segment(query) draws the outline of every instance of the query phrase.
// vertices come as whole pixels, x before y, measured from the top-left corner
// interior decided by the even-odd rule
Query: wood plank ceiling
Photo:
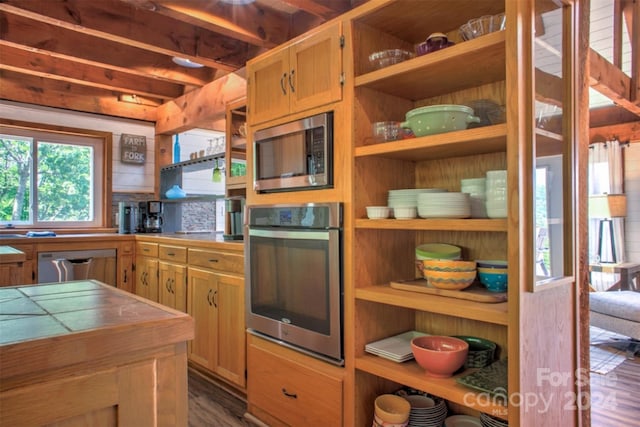
[[[258,0],[242,5],[233,5],[227,0],[1,0],[0,5],[0,99],[73,110],[151,121],[155,121],[155,110],[158,105],[189,92],[231,72],[242,72],[247,60],[296,36],[352,8],[366,0]],[[201,64],[202,68],[186,68],[173,62],[173,56]]]

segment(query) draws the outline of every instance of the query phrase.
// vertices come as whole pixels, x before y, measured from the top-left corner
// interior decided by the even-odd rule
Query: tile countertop
[[[2,365],[0,372],[0,383],[7,377],[23,374],[38,368],[64,367],[90,360],[117,356],[122,353],[187,341],[194,337],[193,319],[188,315],[93,280],[0,288],[0,358]]]
[[[27,255],[23,252],[10,246],[0,246],[0,264],[5,263],[17,263],[25,261]]]

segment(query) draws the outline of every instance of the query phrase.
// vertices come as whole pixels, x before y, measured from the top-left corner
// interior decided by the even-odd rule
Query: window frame
[[[0,133],[10,135],[29,137],[45,142],[64,143],[66,137],[74,139],[71,143],[77,142],[77,138],[90,138],[96,141],[92,144],[95,151],[95,180],[99,173],[102,179],[100,184],[93,187],[95,217],[93,221],[38,222],[34,212],[33,224],[14,224],[15,229],[53,229],[57,230],[72,229],[76,231],[80,229],[93,230],[111,228],[112,182],[112,158],[113,134],[109,132],[19,121],[0,118]],[[37,203],[34,197],[33,203]],[[34,157],[34,162],[38,160]]]

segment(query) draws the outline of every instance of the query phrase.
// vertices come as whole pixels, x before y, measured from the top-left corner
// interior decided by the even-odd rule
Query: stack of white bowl
[[[417,198],[419,194],[433,192],[442,192],[447,191],[443,189],[429,188],[416,188],[414,189],[407,189],[389,190],[388,195],[388,207],[393,209],[397,207],[410,207],[417,208]]]
[[[471,210],[470,195],[467,193],[446,192],[442,193],[422,193],[418,195],[418,216],[422,218],[469,218],[471,215]]]
[[[487,218],[486,205],[486,178],[481,178],[461,179],[461,193],[470,193],[471,213],[471,218]]]
[[[489,218],[507,218],[507,170],[493,170],[486,173],[486,204],[487,214]]]

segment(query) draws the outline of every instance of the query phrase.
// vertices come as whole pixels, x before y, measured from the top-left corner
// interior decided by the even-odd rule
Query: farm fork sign
[[[121,162],[125,163],[144,164],[146,156],[146,137],[144,136],[127,134],[122,134],[120,140]]]

